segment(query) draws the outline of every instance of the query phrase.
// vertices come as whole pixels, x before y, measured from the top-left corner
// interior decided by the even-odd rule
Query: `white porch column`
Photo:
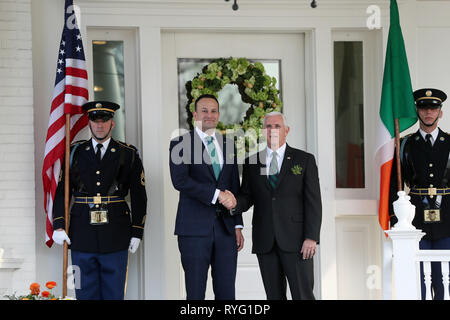
[[[392,230],[386,231],[393,242],[393,279],[393,286],[394,298],[397,300],[420,300],[420,291],[419,264],[416,257],[419,247],[419,242],[424,233],[417,229],[415,230]]]
[[[419,241],[426,234],[415,228],[412,224],[415,212],[415,207],[409,201],[410,197],[406,195],[404,191],[398,192],[399,198],[394,204],[394,211],[398,219],[398,223],[393,226],[387,233],[393,242],[393,260],[394,278],[393,282],[394,288],[394,298],[397,300],[418,300],[421,298],[420,281],[419,273],[420,269],[419,263],[417,260],[417,254],[419,250]]]

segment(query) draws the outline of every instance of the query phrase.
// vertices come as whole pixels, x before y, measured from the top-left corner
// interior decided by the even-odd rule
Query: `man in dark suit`
[[[143,236],[147,201],[144,172],[141,160],[135,147],[112,139],[111,133],[114,126],[113,115],[120,105],[105,101],[94,101],[84,104],[83,108],[88,114],[92,139],[82,142],[74,143],[71,148],[70,173],[70,196],[73,196],[73,205],[71,209],[69,235],[65,232],[64,203],[64,175],[62,175],[56,191],[53,212],[53,240],[61,245],[66,241],[70,245],[72,265],[80,267],[80,283],[76,283],[76,296],[78,300],[124,299],[128,259],[128,251],[135,253]],[[131,212],[125,199],[129,191],[131,198]]]
[[[241,213],[246,211],[254,204],[252,233],[253,245],[252,253],[256,253],[266,293],[269,300],[275,300],[286,299],[286,277],[288,281],[292,299],[314,299],[313,290],[313,258],[319,241],[321,222],[321,200],[317,166],[313,155],[297,149],[292,148],[286,144],[286,137],[289,131],[284,116],[278,112],[273,112],[266,115],[264,122],[267,140],[267,148],[259,153],[247,159],[243,171],[243,180],[237,200],[237,205],[231,212]]]
[[[450,135],[438,128],[438,123],[443,114],[441,108],[447,96],[443,91],[431,88],[423,88],[413,92],[419,121],[419,130],[412,134],[401,138],[400,156],[403,182],[410,188],[411,203],[416,207],[414,219],[412,223],[417,229],[421,229],[426,234],[419,243],[420,249],[436,249],[445,250],[450,249],[450,204],[448,196],[450,192],[450,163],[449,159],[450,149]],[[434,299],[441,301],[444,297],[444,288],[442,281],[441,263],[432,261],[432,286]],[[394,214],[392,202],[397,200],[397,167],[393,165],[391,174],[390,197],[390,204],[391,226],[398,222]],[[425,299],[425,287],[423,273],[423,267],[421,264],[422,294],[422,299]]]
[[[235,283],[237,264],[237,253],[242,248],[244,240],[241,231],[243,224],[241,215],[230,216],[229,209],[235,205],[235,199],[233,195],[239,191],[239,175],[234,142],[220,135],[215,129],[219,120],[219,103],[214,95],[203,95],[197,98],[193,115],[196,126],[193,130],[171,141],[170,146],[170,170],[173,187],[180,192],[175,228],[175,233],[178,237],[178,244],[185,276],[187,300],[201,300],[205,298],[208,270],[211,265],[214,294],[216,299],[235,299]]]

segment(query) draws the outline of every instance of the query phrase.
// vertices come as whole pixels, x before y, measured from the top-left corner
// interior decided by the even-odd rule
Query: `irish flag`
[[[417,119],[409,70],[402,33],[400,25],[398,8],[396,0],[391,0],[390,5],[390,26],[387,46],[383,79],[382,92],[376,139],[376,161],[380,174],[379,222],[383,230],[389,230],[389,188],[395,145],[394,141],[395,135],[395,119],[399,118],[399,131],[401,132],[414,125]]]

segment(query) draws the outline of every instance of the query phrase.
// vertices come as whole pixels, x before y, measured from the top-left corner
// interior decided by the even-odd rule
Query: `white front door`
[[[288,142],[291,146],[305,150],[307,143],[306,131],[305,84],[305,36],[301,33],[282,34],[272,33],[265,33],[185,32],[163,32],[162,37],[162,73],[163,103],[162,107],[164,123],[163,136],[167,142],[167,147],[165,159],[170,159],[168,150],[169,140],[178,134],[179,122],[179,108],[184,109],[184,105],[179,103],[179,91],[185,82],[179,84],[178,78],[180,61],[235,57],[274,62],[278,61],[278,70],[282,95],[283,111],[287,118],[291,130],[288,137]],[[174,230],[178,193],[171,184],[168,163],[164,165],[164,181],[169,181],[164,186],[164,223],[165,245],[166,299],[185,299],[184,277]],[[256,257],[251,253],[252,209],[243,215],[244,221],[245,248],[239,253],[236,286],[236,299],[266,299]],[[208,283],[207,299],[214,298],[211,283]],[[237,86],[234,93],[239,96]]]

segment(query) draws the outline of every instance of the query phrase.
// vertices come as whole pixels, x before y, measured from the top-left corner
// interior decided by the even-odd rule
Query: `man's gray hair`
[[[284,114],[280,112],[276,111],[272,111],[272,112],[266,114],[264,118],[263,125],[264,128],[265,126],[266,118],[270,117],[271,116],[281,116],[283,120],[285,126],[287,127],[288,125],[287,120]]]

